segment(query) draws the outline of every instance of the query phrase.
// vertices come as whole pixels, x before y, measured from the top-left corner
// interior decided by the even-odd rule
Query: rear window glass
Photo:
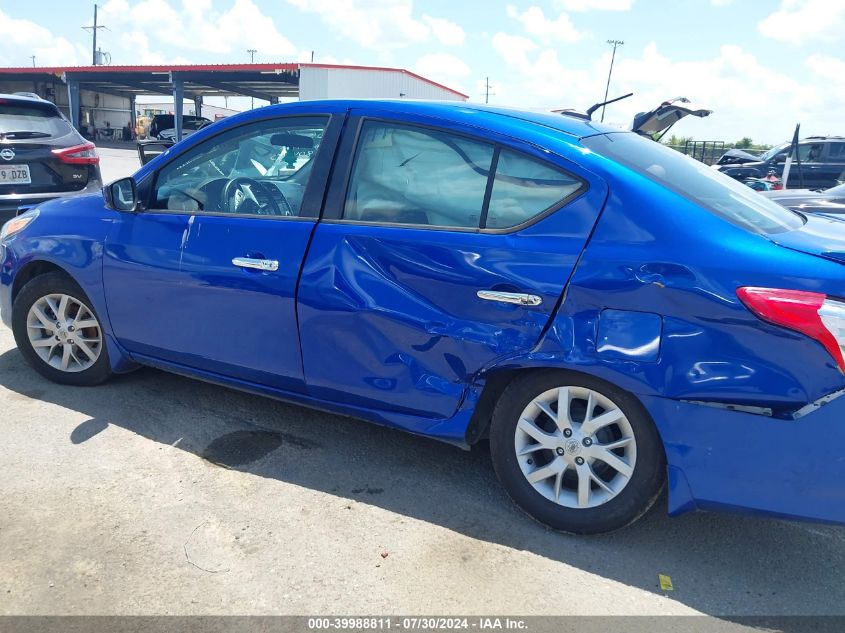
[[[721,173],[714,169],[665,146],[632,133],[615,133],[585,138],[582,142],[586,147],[623,165],[662,185],[721,217],[750,231],[767,234],[789,231],[801,227],[804,222],[802,216],[771,201],[749,187]]]
[[[53,136],[62,136],[71,132],[71,126],[58,112],[54,107],[48,105],[19,103],[0,103],[0,135],[7,136],[11,138],[29,138]]]

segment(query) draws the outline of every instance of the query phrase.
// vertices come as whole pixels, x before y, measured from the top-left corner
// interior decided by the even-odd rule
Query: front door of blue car
[[[232,127],[186,150],[159,169],[149,188],[147,208],[136,214],[121,214],[107,241],[104,270],[109,314],[117,340],[129,351],[150,361],[158,360],[284,390],[302,391],[303,383],[295,304],[295,291],[300,269],[322,202],[327,176],[343,117],[342,113],[274,118]]]
[[[300,332],[307,387],[312,396],[363,407],[382,408],[432,419],[446,419],[454,413],[473,378],[497,360],[529,350],[540,340],[607,196],[606,185],[577,166],[525,142],[475,131],[446,121],[425,124],[366,116],[367,112],[352,112],[340,148],[322,220],[316,229],[301,276],[299,298]]]

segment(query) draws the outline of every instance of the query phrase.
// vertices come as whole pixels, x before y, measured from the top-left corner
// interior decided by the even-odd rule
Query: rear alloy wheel
[[[50,273],[35,278],[24,286],[16,298],[13,309],[13,329],[17,345],[30,365],[45,377],[56,382],[79,385],[93,385],[104,381],[111,374],[101,325],[82,289],[68,277],[60,273]]]
[[[556,530],[582,534],[606,532],[626,526],[643,514],[654,502],[664,480],[665,461],[659,437],[645,410],[633,396],[602,381],[578,374],[562,372],[528,375],[515,381],[505,390],[495,410],[491,430],[491,450],[497,475],[514,501],[531,516]]]

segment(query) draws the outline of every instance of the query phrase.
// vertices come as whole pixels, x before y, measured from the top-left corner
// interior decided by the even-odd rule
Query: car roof
[[[36,103],[40,105],[48,104],[55,107],[55,104],[39,97],[32,97],[20,94],[16,94],[0,93],[0,98],[4,101],[18,101],[26,103]]]
[[[465,122],[473,122],[477,125],[483,127],[494,120],[505,118],[543,126],[579,139],[604,133],[619,132],[619,128],[564,114],[488,105],[468,102],[407,100],[357,99],[339,100],[307,101],[295,102],[304,106],[309,105],[328,104],[343,108],[360,108],[372,110],[386,110],[394,113],[435,117],[433,118],[459,119]]]

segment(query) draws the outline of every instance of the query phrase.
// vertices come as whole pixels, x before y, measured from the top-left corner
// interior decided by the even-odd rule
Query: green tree
[[[755,147],[753,140],[749,137],[744,137],[736,142],[734,147],[738,149],[749,149]]]

